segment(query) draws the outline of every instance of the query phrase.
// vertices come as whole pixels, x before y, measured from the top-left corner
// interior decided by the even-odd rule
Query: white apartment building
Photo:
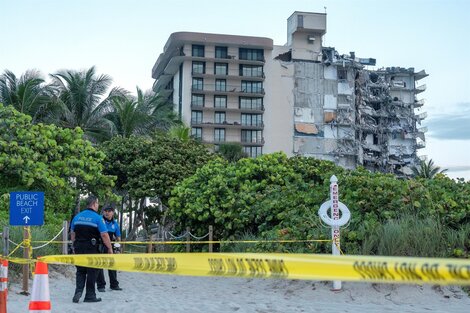
[[[168,96],[175,105],[175,109],[186,124],[191,126],[193,136],[216,147],[225,142],[240,142],[245,152],[251,157],[283,150],[288,156],[301,155],[330,160],[346,168],[354,168],[360,164],[368,169],[404,175],[411,174],[411,168],[417,161],[416,150],[424,146],[424,129],[416,127],[426,115],[414,113],[424,103],[415,96],[425,90],[425,86],[416,87],[417,81],[427,76],[426,72],[394,67],[370,71],[366,67],[375,65],[375,59],[358,59],[353,52],[347,55],[341,55],[333,48],[322,46],[322,38],[326,31],[326,13],[294,12],[287,20],[287,45],[275,46],[270,38],[186,32],[172,33],[151,72],[155,79],[154,90]]]

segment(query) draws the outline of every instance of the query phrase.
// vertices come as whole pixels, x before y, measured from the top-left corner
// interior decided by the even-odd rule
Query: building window
[[[347,69],[338,67],[337,70],[338,81],[339,80],[347,80]]]
[[[217,46],[215,48],[215,58],[218,58],[227,59],[228,57],[227,51],[227,47]]]
[[[192,45],[192,56],[195,57],[204,57],[204,45]]]
[[[225,112],[215,112],[215,118],[214,122],[217,124],[221,124],[226,123],[226,116]]]
[[[217,108],[226,108],[227,106],[227,96],[216,95],[215,97],[214,95],[214,107]]]
[[[262,114],[241,114],[241,125],[248,126],[258,126],[258,127],[263,125],[262,116]]]
[[[374,145],[378,145],[379,143],[379,139],[378,135],[374,134],[373,135],[373,143]]]
[[[240,48],[239,51],[239,59],[242,60],[249,60],[260,61],[264,61],[264,50],[262,49],[254,49]]]
[[[192,94],[191,103],[192,107],[193,106],[203,107],[204,105],[204,95],[198,94]]]
[[[191,135],[194,139],[198,140],[202,140],[202,128],[198,127],[192,127],[191,130]]]
[[[216,79],[215,84],[215,90],[218,91],[226,91],[226,80],[224,79]]]
[[[192,78],[192,89],[195,90],[203,90],[203,78]]]
[[[253,93],[263,93],[263,87],[262,82],[246,81],[242,81],[241,84],[241,88],[242,92]]]
[[[192,111],[191,114],[191,123],[196,124],[201,124],[203,120],[203,112],[201,111]]]
[[[262,155],[262,147],[243,147],[243,151],[250,157],[254,158],[258,156]]]
[[[255,77],[263,77],[263,66],[259,65],[250,65],[240,64],[239,67],[239,74],[240,76]]]
[[[226,63],[215,63],[214,74],[217,75],[228,75],[228,64]]]
[[[246,97],[240,97],[239,102],[240,109],[260,110],[264,109],[263,108],[263,98],[257,97],[258,98]]]
[[[205,62],[195,61],[193,61],[192,64],[192,73],[195,74],[205,74]]]
[[[241,141],[247,143],[255,143],[262,144],[263,139],[262,136],[262,131],[260,130],[242,130],[241,133]]]
[[[215,128],[214,131],[214,141],[217,142],[225,142],[225,129],[223,128]]]

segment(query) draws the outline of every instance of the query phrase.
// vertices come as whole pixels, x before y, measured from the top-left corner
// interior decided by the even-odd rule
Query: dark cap
[[[106,207],[102,210],[105,211],[114,211],[115,210],[114,207],[110,206]]]

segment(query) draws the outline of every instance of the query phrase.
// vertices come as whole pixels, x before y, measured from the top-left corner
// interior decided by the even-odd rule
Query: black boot
[[[73,302],[74,303],[78,303],[82,295],[82,292],[76,292],[72,300]]]

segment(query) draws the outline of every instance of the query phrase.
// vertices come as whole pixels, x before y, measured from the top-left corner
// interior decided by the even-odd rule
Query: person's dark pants
[[[117,280],[117,271],[115,270],[108,270],[109,277],[110,281],[110,287],[111,289],[120,287],[119,286],[119,282]],[[102,289],[100,288],[105,288],[106,284],[106,282],[104,276],[104,270],[102,269],[98,269],[96,283],[97,281],[97,288]],[[107,247],[103,247],[103,253],[107,253],[108,250]]]
[[[119,283],[117,279],[117,271],[113,270],[108,270],[109,277],[110,283],[110,287],[111,289],[120,287],[119,286]],[[100,288],[98,289],[105,288],[106,284],[105,278],[104,275],[104,271],[103,269],[99,269],[98,271],[97,280],[97,287]]]
[[[85,299],[95,299],[96,297],[95,286],[97,274],[97,269],[79,266],[76,266],[77,269],[76,274],[76,285],[75,294],[82,293],[85,287],[86,287]],[[98,247],[90,244],[92,243],[76,243],[75,248],[75,254],[98,254]]]

